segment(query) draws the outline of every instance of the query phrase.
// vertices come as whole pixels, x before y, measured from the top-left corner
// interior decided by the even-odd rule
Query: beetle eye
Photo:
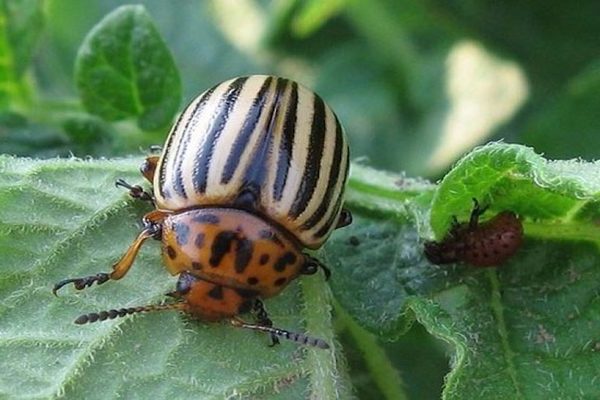
[[[307,260],[305,264],[303,265],[302,269],[302,273],[308,275],[314,274],[318,271],[319,267],[319,266],[315,261],[311,260]]]

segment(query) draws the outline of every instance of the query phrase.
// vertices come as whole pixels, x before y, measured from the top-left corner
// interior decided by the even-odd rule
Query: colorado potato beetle
[[[469,222],[465,223],[459,223],[455,216],[448,234],[440,242],[432,241],[425,242],[424,249],[425,255],[429,261],[435,264],[447,264],[461,261],[479,267],[488,267],[500,265],[513,255],[521,245],[523,237],[523,229],[521,221],[512,211],[503,211],[487,221],[479,224],[479,217],[486,211],[487,207],[481,207],[475,198]]]
[[[148,193],[141,187],[118,179],[117,186],[128,188],[130,196],[152,203],[155,209],[143,216],[143,230],[110,272],[64,280],[55,285],[53,292],[72,282],[77,290],[125,277],[144,241],[151,238],[162,241],[162,257],[168,271],[178,277],[176,290],[168,294],[176,302],[106,311],[83,315],[75,321],[79,324],[120,317],[134,313],[164,310],[179,310],[206,321],[228,320],[235,326],[269,333],[274,344],[282,337],[303,344],[324,348],[329,347],[323,340],[273,327],[261,300],[276,295],[301,274],[315,274],[320,267],[329,277],[328,268],[302,250],[320,248],[333,230],[351,224],[351,213],[341,208],[349,164],[349,150],[343,129],[334,113],[319,96],[294,81],[272,76],[256,75],[236,78],[219,84],[196,97],[185,109],[172,128],[160,155],[149,156],[141,166],[142,175],[152,183],[153,191]],[[237,316],[249,312],[253,312],[257,323],[246,323]]]

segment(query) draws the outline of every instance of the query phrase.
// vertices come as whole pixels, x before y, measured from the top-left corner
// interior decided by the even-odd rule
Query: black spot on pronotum
[[[174,223],[172,227],[176,237],[176,240],[179,246],[182,246],[188,243],[189,235],[190,230],[188,225],[184,223]]]
[[[197,270],[202,270],[203,268],[202,264],[198,262],[192,262],[192,269]]]
[[[174,259],[176,258],[177,254],[175,250],[172,246],[168,245],[166,248],[166,252],[169,258],[173,260]]]
[[[266,265],[268,263],[269,259],[270,258],[268,254],[262,254],[259,259],[259,264],[262,265]]]
[[[283,277],[282,278],[278,278],[274,283],[275,286],[281,286],[286,283],[287,279],[288,278]]]
[[[202,248],[204,244],[205,238],[205,237],[204,233],[198,233],[194,241],[194,245],[198,248]]]
[[[223,289],[223,287],[219,285],[215,285],[208,293],[208,296],[216,300],[222,300],[224,296]]]
[[[272,231],[267,229],[264,229],[259,232],[259,237],[262,239],[271,239],[273,235],[273,233]]]
[[[238,288],[234,288],[235,291],[240,297],[248,299],[251,298],[258,296],[259,292],[255,290]]]
[[[259,232],[259,237],[262,239],[266,239],[271,241],[278,245],[278,246],[283,247],[284,245],[282,241],[276,233],[271,230],[267,229],[264,229]]]
[[[200,223],[207,224],[212,224],[214,225],[219,224],[220,220],[218,216],[213,214],[207,213],[202,213],[193,217],[193,221]]]
[[[286,252],[285,254],[276,261],[273,267],[275,270],[279,272],[283,272],[287,266],[288,265],[294,264],[297,260],[297,258],[295,254],[290,252]]]
[[[258,284],[259,281],[258,278],[254,277],[250,277],[248,278],[247,279],[247,283],[250,285],[254,285]]]
[[[252,258],[253,252],[253,242],[247,239],[243,238],[239,240],[238,238],[236,251],[234,268],[237,273],[243,273],[249,264]]]
[[[209,264],[214,268],[218,267],[226,253],[230,251],[231,246],[233,242],[237,237],[237,233],[232,231],[223,231],[217,234],[212,244],[211,251],[211,256],[209,260]]]

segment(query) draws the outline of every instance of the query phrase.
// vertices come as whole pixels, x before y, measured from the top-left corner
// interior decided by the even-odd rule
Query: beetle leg
[[[247,329],[264,332],[278,337],[282,337],[286,339],[303,345],[317,347],[317,348],[326,349],[330,348],[327,342],[319,338],[308,336],[302,333],[292,332],[274,327],[266,326],[258,324],[249,324],[238,318],[234,317],[229,320],[231,324],[235,327]]]
[[[95,282],[99,285],[111,280],[117,280],[122,278],[128,272],[136,257],[143,243],[149,238],[154,237],[157,233],[157,225],[149,225],[143,230],[142,230],[133,243],[129,247],[126,252],[117,263],[113,264],[113,270],[109,273],[99,273],[85,277],[79,278],[71,278],[60,281],[53,287],[52,292],[56,295],[58,290],[68,284],[73,283],[77,291],[92,286]]]
[[[140,167],[140,171],[145,178],[151,183],[153,183],[155,173],[157,164],[158,164],[159,156],[154,155],[146,158]]]
[[[74,322],[74,323],[79,325],[112,319],[126,316],[131,314],[173,310],[182,311],[187,311],[187,304],[180,302],[174,303],[150,305],[109,310],[85,314],[78,317]]]
[[[120,178],[115,181],[115,186],[125,188],[129,190],[129,194],[132,198],[139,199],[143,201],[148,201],[154,204],[154,199],[153,195],[145,191],[141,186],[137,185],[131,185],[124,180]]]
[[[482,207],[476,198],[473,198],[473,208],[471,212],[469,223],[469,227],[470,229],[474,229],[478,226],[479,217],[485,213],[489,206],[489,205]]]
[[[256,299],[252,310],[256,313],[256,321],[258,325],[269,327],[273,326],[272,320],[268,316],[267,312],[262,301],[260,299]],[[271,336],[271,341],[270,348],[280,343],[278,338],[275,334],[271,333],[270,338]]]
[[[301,274],[311,275],[317,272],[319,268],[323,270],[326,280],[329,280],[331,273],[330,269],[323,264],[315,258],[309,255],[305,254],[305,258],[306,260],[301,270]]]
[[[351,224],[353,220],[352,214],[351,213],[348,209],[342,208],[336,224],[335,229],[345,227]]]
[[[152,154],[160,154],[162,151],[162,146],[160,145],[150,145],[148,148],[149,152]]]

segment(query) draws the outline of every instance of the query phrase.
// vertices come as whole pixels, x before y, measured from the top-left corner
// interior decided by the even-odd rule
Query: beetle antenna
[[[184,311],[187,306],[183,303],[169,303],[171,304],[151,305],[108,310],[81,315],[73,322],[79,325],[123,317],[133,314],[159,311],[176,310]]]
[[[309,336],[304,334],[267,326],[247,323],[237,318],[230,319],[232,326],[268,333],[297,343],[303,345],[315,347],[323,349],[329,349],[330,347],[328,343],[321,339]]]

